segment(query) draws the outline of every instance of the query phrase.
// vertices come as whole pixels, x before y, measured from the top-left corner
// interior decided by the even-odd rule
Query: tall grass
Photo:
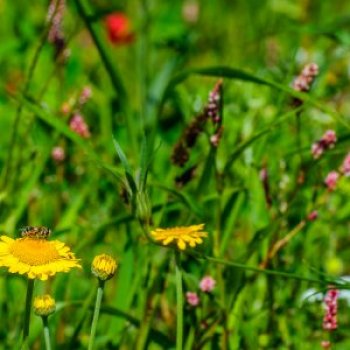
[[[120,260],[117,275],[105,286],[94,344],[95,349],[272,349],[315,349],[326,336],[322,329],[322,302],[302,297],[307,290],[324,293],[330,285],[346,290],[350,286],[343,277],[348,274],[348,230],[350,181],[342,175],[335,192],[328,191],[323,181],[330,171],[339,169],[349,149],[350,123],[348,116],[349,79],[348,68],[350,36],[346,14],[350,7],[347,2],[269,1],[233,1],[199,2],[199,19],[190,23],[183,18],[183,6],[191,2],[129,1],[119,2],[76,0],[67,2],[62,27],[69,56],[65,59],[55,56],[55,48],[46,38],[52,24],[46,20],[48,4],[44,2],[0,3],[2,17],[0,55],[3,82],[0,97],[2,141],[0,149],[0,229],[3,234],[18,238],[18,228],[27,225],[44,225],[53,229],[53,238],[66,242],[81,260],[83,270],[58,275],[46,282],[36,282],[34,294],[49,293],[56,298],[56,313],[48,318],[53,349],[82,349],[88,347],[97,281],[90,271],[93,257],[103,252]],[[2,271],[0,277],[0,349],[14,349],[22,332],[25,278]],[[209,139],[217,130],[208,122],[189,153],[189,159],[183,168],[172,163],[172,155],[185,130],[206,107],[209,94],[219,79],[223,79],[222,110],[222,137],[217,148]],[[201,245],[181,253],[181,264],[174,262],[174,248],[155,244],[150,233],[153,228],[183,226],[204,223],[208,236]],[[105,15],[122,10],[131,21],[136,40],[124,45],[115,45],[107,38]],[[83,138],[69,127],[70,116],[61,111],[64,103],[77,100],[84,86],[91,86],[93,96],[79,110],[90,129],[91,137]],[[318,63],[320,72],[309,92],[297,92],[292,87],[293,78],[310,62]],[[348,304],[340,298],[337,330],[332,333],[332,341],[340,350],[348,347]],[[312,157],[311,147],[329,129],[334,129],[339,140],[317,160]],[[29,348],[44,348],[41,319],[30,317]],[[207,274],[217,281],[212,293],[201,292],[199,282]],[[63,161],[55,161],[50,153],[55,146],[63,147],[66,156]],[[197,307],[186,302],[186,292],[196,292],[201,300]],[[318,218],[312,222],[307,216],[314,210],[318,210]],[[303,101],[297,106],[292,102],[296,99]]]

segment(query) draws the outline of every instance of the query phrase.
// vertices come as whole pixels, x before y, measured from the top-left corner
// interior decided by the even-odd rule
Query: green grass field
[[[350,149],[350,1],[283,0],[151,1],[144,0],[114,1],[99,0],[0,1],[0,53],[1,73],[0,104],[0,232],[4,236],[0,242],[0,349],[122,349],[169,349],[280,350],[349,349],[350,229],[350,159],[346,158]],[[90,271],[95,255],[110,254],[119,263],[114,276],[103,283]],[[48,293],[56,300],[56,311],[43,321],[33,312],[31,290],[34,281],[33,298]],[[339,289],[338,309],[332,313],[332,326],[325,325],[324,295],[330,290]],[[44,250],[59,240],[72,250],[82,268],[67,267],[74,257],[65,251],[64,256]],[[51,228],[52,232],[47,241],[38,230],[27,226]],[[216,282],[206,288],[199,282],[207,275]],[[164,231],[164,237],[155,229],[185,227]],[[101,307],[94,304],[101,297]]]

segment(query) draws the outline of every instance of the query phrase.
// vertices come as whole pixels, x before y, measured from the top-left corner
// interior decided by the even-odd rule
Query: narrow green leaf
[[[161,184],[153,184],[157,187],[166,191],[170,193],[176,197],[187,207],[199,218],[202,219],[203,217],[203,211],[201,207],[189,196],[183,191],[179,191],[173,188],[171,188]]]
[[[126,156],[123,151],[121,147],[114,137],[113,142],[117,153],[124,169],[126,178],[133,194],[137,192],[137,186],[135,181],[132,175],[132,171]]]

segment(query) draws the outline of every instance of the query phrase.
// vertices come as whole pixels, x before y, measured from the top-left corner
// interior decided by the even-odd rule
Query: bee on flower
[[[23,275],[27,275],[29,279],[36,279],[45,280],[59,272],[67,272],[74,267],[81,268],[79,261],[71,251],[69,247],[62,242],[57,240],[49,241],[48,239],[51,232],[48,228],[39,226],[40,227],[27,226],[21,230],[22,237],[16,239],[3,235],[0,238],[0,267],[6,267],[10,273],[17,273]]]

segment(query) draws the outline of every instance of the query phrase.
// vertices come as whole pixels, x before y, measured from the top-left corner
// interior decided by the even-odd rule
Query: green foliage
[[[54,238],[66,242],[81,261],[83,269],[56,276],[47,282],[36,282],[34,294],[51,293],[57,301],[57,311],[49,320],[54,349],[82,349],[87,347],[97,282],[90,272],[90,264],[95,254],[106,253],[116,257],[120,264],[116,277],[106,283],[95,343],[96,349],[175,349],[177,308],[176,288],[182,276],[184,305],[183,349],[314,349],[329,336],[337,349],[348,349],[349,305],[341,298],[338,310],[338,329],[330,334],[322,329],[323,308],[320,299],[303,298],[311,287],[320,297],[331,284],[347,293],[349,258],[350,181],[342,175],[334,192],[327,191],[323,180],[332,169],[341,172],[342,163],[349,150],[349,17],[350,4],[345,1],[240,0],[196,1],[111,1],[67,0],[60,31],[65,40],[54,44],[47,39],[53,24],[47,18],[48,2],[0,2],[0,59],[2,70],[2,87],[0,91],[0,129],[2,133],[0,152],[0,229],[2,234],[17,238],[19,228],[28,225],[45,225],[52,229]],[[25,298],[25,278],[2,270],[0,276],[0,349],[15,349],[20,338]],[[181,254],[181,267],[176,280],[173,248],[154,243],[151,229],[202,224],[209,235],[202,244]],[[105,15],[123,11],[131,21],[131,40],[112,42],[108,35]],[[306,63],[316,62],[321,69],[309,92],[293,90],[292,83]],[[198,118],[208,112],[208,95],[219,79],[224,79],[219,123]],[[336,130],[338,142],[318,159],[312,158],[311,147],[329,129]],[[32,349],[43,348],[41,323],[32,314],[29,339]],[[89,136],[80,136],[70,125],[74,115],[81,115],[89,129]],[[211,294],[200,291],[199,282],[207,274],[217,281]],[[194,307],[185,302],[188,291],[199,294],[200,304]],[[64,159],[53,159],[52,150],[58,146],[65,151]],[[82,91],[88,85],[93,95],[81,103]],[[186,158],[182,167],[173,163],[178,156]],[[319,217],[312,222],[307,216],[315,209]],[[192,136],[195,121],[200,134]]]

